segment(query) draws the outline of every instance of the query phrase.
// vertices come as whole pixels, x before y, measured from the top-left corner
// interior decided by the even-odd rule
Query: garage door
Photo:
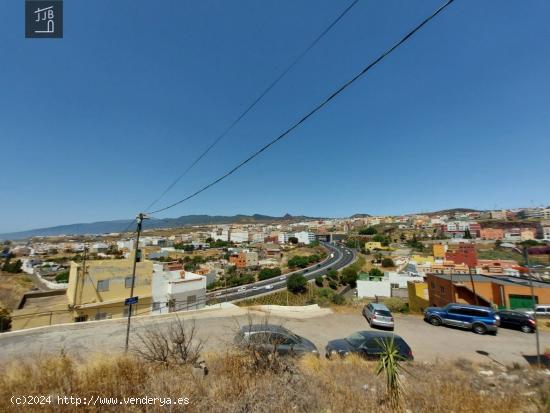
[[[510,307],[511,309],[520,308],[531,308],[533,307],[531,295],[509,295],[509,299]],[[539,297],[535,296],[535,302],[538,303],[538,298]]]

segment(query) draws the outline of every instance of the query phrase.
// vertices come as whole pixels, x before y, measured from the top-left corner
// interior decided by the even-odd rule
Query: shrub
[[[334,294],[332,298],[332,302],[337,305],[341,305],[345,303],[346,301],[344,297],[338,294]]]
[[[382,277],[384,276],[384,274],[380,269],[376,268],[372,268],[369,272],[370,277],[371,276]]]
[[[330,280],[329,283],[329,287],[334,290],[336,290],[338,286],[338,285],[334,280]]]
[[[323,277],[321,276],[317,276],[315,279],[315,284],[319,287],[323,287]]]
[[[327,274],[327,277],[332,280],[338,281],[339,277],[338,271],[333,269],[331,270],[329,270]]]
[[[281,275],[281,273],[282,273],[280,268],[274,268],[272,269],[268,268],[264,268],[259,272],[258,277],[259,280],[264,280],[276,277]]]
[[[69,273],[67,270],[56,275],[55,280],[58,283],[67,283],[69,278]]]
[[[302,293],[306,291],[307,279],[301,274],[292,274],[287,280],[287,289],[292,292],[295,293]]]
[[[381,263],[382,267],[386,268],[389,267],[393,267],[395,266],[394,261],[390,258],[384,258]]]
[[[392,297],[384,300],[384,304],[387,306],[390,311],[395,312],[407,312],[408,310],[408,305],[405,301],[401,299],[396,297]]]
[[[9,331],[11,328],[11,324],[12,320],[11,318],[10,311],[6,308],[0,307],[0,333],[2,332]]]
[[[342,272],[342,276],[341,278],[343,285],[348,285],[352,288],[356,288],[357,284],[358,275],[356,270],[350,267],[346,267]]]

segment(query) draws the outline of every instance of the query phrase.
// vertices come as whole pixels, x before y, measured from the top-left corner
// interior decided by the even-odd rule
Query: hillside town
[[[358,215],[350,218],[297,221],[291,219],[281,222],[194,226],[144,231],[138,245],[136,277],[131,281],[136,239],[129,232],[76,236],[40,237],[24,240],[4,241],[2,253],[2,276],[4,281],[17,275],[30,282],[28,291],[3,289],[2,304],[11,315],[11,329],[16,330],[54,324],[127,317],[130,288],[139,301],[132,309],[133,315],[156,314],[200,309],[222,301],[237,301],[257,295],[268,295],[286,286],[287,278],[296,273],[307,276],[319,287],[330,286],[334,294],[352,299],[398,297],[412,311],[422,312],[425,308],[457,302],[511,309],[529,307],[531,302],[530,278],[538,304],[550,303],[550,208],[528,208],[524,209],[490,211],[452,210],[435,213],[389,216]],[[340,245],[354,254],[353,270],[323,265],[335,257],[326,245]],[[527,245],[529,264],[522,253]]]

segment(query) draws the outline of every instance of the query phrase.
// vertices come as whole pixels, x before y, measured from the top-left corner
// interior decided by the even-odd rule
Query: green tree
[[[264,280],[276,277],[281,275],[281,273],[282,273],[280,268],[272,268],[274,269],[268,268],[264,268],[259,272],[258,277],[259,280]]]
[[[350,267],[346,267],[346,268],[342,270],[342,275],[341,280],[343,285],[348,285],[352,288],[356,288],[357,284],[358,275],[356,270]]]
[[[380,269],[376,268],[372,268],[369,272],[369,275],[375,277],[383,277],[384,275],[382,271]]]
[[[464,235],[464,238],[467,239],[472,239],[472,236],[469,228],[466,228]]]
[[[345,299],[342,295],[336,294],[334,294],[332,298],[332,302],[337,305],[341,305],[345,303],[346,300]]]
[[[336,290],[338,286],[337,282],[333,280],[330,280],[329,283],[329,287],[334,290]]]
[[[319,287],[323,287],[323,277],[321,276],[317,276],[315,279],[315,284]]]
[[[293,236],[288,238],[288,242],[295,245],[298,244],[298,238]]]
[[[373,227],[366,227],[368,228],[361,229],[359,232],[360,235],[375,235],[379,232]]]
[[[332,269],[327,272],[327,277],[332,280],[338,281],[339,279],[339,274],[337,270]]]
[[[383,258],[381,264],[383,268],[394,267],[395,267],[394,261],[390,258]]]
[[[293,274],[287,278],[287,289],[292,292],[295,293],[302,293],[306,291],[307,279],[301,274]]]

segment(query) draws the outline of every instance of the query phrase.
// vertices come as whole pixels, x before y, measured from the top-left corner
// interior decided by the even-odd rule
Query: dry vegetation
[[[0,411],[13,412],[23,410],[9,402],[11,395],[59,395],[115,397],[188,397],[191,405],[176,408],[171,411],[201,412],[386,412],[393,411],[384,400],[384,378],[375,375],[376,363],[350,358],[343,360],[329,361],[311,356],[288,362],[289,369],[256,369],[249,355],[230,350],[225,353],[205,355],[210,370],[208,375],[197,374],[189,364],[169,364],[147,362],[136,357],[108,357],[80,362],[66,355],[51,358],[11,362],[0,378]],[[406,367],[409,372],[403,376],[405,391],[403,410],[414,412],[548,412],[550,408],[550,380],[543,373],[528,369],[500,369],[490,366],[493,376],[487,377],[478,372],[489,367],[476,366],[463,359],[451,364],[413,364]],[[116,407],[98,406],[62,407],[61,406],[27,406],[24,411],[170,411],[167,407],[153,406]]]
[[[15,309],[22,297],[24,293],[28,292],[33,285],[32,281],[27,274],[9,274],[0,272],[0,307],[5,307],[11,309]]]

